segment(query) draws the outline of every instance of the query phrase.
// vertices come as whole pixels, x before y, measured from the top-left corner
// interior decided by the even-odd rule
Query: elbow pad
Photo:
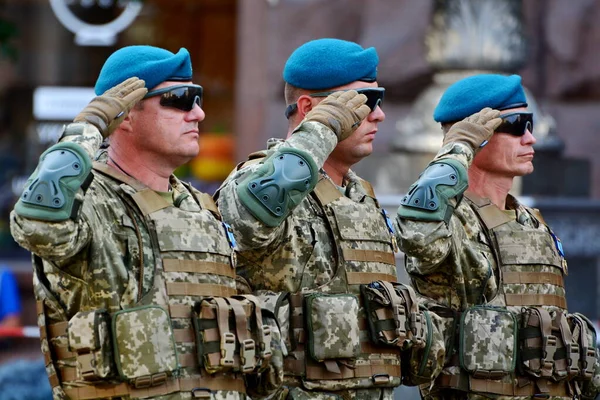
[[[281,224],[295,206],[301,202],[315,187],[318,179],[318,168],[311,156],[303,151],[292,148],[283,148],[266,158],[258,169],[241,180],[236,189],[241,203],[259,220],[268,226],[275,227]]]
[[[77,193],[81,188],[85,192],[93,177],[91,173],[92,163],[86,151],[78,144],[71,142],[63,142],[52,146],[42,154],[37,168],[27,181],[23,192],[15,207],[15,212],[20,216],[33,219],[47,221],[64,221],[75,216],[81,202],[75,198]]]
[[[427,221],[449,221],[455,206],[451,206],[450,199],[456,199],[456,205],[462,200],[462,195],[468,186],[468,176],[465,167],[459,162],[452,159],[444,159],[430,164],[420,176],[418,180],[410,187],[408,192],[401,201],[401,205],[398,210],[398,216],[402,218]]]

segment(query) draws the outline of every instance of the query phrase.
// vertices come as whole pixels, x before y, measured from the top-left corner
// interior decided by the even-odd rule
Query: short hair
[[[284,94],[286,105],[286,106],[292,104],[296,103],[299,97],[306,92],[305,90],[294,86],[286,82],[285,85],[284,90]]]

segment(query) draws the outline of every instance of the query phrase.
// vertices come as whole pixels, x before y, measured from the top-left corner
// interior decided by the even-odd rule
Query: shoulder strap
[[[509,216],[492,203],[489,199],[481,197],[471,192],[467,191],[464,195],[470,202],[472,208],[476,213],[489,231],[490,230],[505,223],[509,222],[516,218]]]
[[[324,206],[338,199],[339,198],[343,197],[342,193],[338,190],[336,186],[328,179],[322,176],[313,191],[314,194],[321,205]]]
[[[212,197],[208,194],[200,191],[195,188],[189,183],[181,182],[184,187],[189,191],[192,197],[201,208],[209,211],[215,215],[219,219],[221,219],[221,215],[215,202]]]
[[[118,181],[127,184],[136,190],[136,193],[131,197],[144,215],[144,217],[154,212],[171,206],[171,204],[154,191],[135,179],[120,172],[106,164],[95,162],[93,164],[93,169]]]

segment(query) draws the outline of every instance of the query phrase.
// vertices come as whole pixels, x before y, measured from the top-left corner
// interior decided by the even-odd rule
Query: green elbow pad
[[[458,203],[468,186],[468,176],[465,167],[458,161],[451,159],[445,159],[430,164],[420,176],[418,180],[410,187],[408,192],[401,201],[401,204],[398,210],[398,216],[402,218],[427,221],[443,221],[448,222],[454,209],[449,202],[450,199],[457,199]]]
[[[76,194],[81,189],[85,191],[91,182],[93,176],[91,173],[92,163],[88,155],[82,147],[75,143],[69,142],[63,142],[52,146],[42,154],[37,168],[27,181],[23,192],[15,207],[16,213],[20,216],[33,219],[48,221],[63,221],[75,216],[80,205],[76,200]]]
[[[305,198],[316,185],[318,178],[318,168],[311,156],[301,150],[290,148],[283,148],[265,159],[260,167],[254,172],[245,177],[238,183],[237,192],[241,202],[256,218],[268,226],[275,227],[281,224],[295,206]]]

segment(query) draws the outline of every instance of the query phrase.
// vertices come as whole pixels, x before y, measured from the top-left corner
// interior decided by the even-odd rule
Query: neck
[[[336,160],[330,157],[324,162],[323,169],[336,185],[341,186],[343,185],[343,182],[350,169],[350,166],[341,163]]]
[[[111,142],[108,151],[108,164],[123,173],[132,177],[155,191],[167,192],[169,189],[169,178],[173,171],[162,170],[154,163],[150,160],[145,160],[139,154],[134,151],[127,151],[117,143]],[[133,154],[136,156],[131,156]]]
[[[482,197],[490,199],[490,201],[502,210],[506,210],[506,198],[512,186],[514,178],[506,176],[501,176],[493,174],[488,171],[484,171],[472,165],[468,170],[469,182],[469,191],[470,191]]]

